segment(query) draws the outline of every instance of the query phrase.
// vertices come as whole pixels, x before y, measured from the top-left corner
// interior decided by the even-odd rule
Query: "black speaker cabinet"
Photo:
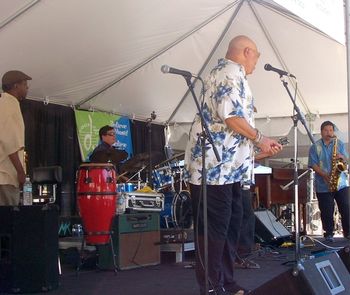
[[[122,270],[140,267],[142,266],[155,265],[160,263],[160,246],[159,217],[159,213],[138,213],[134,214],[129,214],[117,215],[114,220],[113,227],[113,241],[116,258],[117,267]],[[98,254],[98,266],[102,269],[113,269],[113,258],[109,244],[105,245],[97,246]]]
[[[288,270],[277,277],[258,288],[252,294],[256,295],[277,294],[275,290],[281,290],[281,286],[283,289],[283,295],[341,295],[350,294],[350,278],[349,273],[337,253],[332,253],[330,254],[301,262],[301,269],[298,276],[292,276],[292,269]]]
[[[338,253],[342,261],[349,272],[350,274],[350,246],[347,246],[338,251]]]
[[[0,291],[15,293],[48,291],[58,287],[58,211],[57,207],[48,205],[42,206],[32,205],[34,206],[21,206],[17,207],[7,206],[0,206]]]
[[[256,241],[262,244],[281,245],[285,241],[290,240],[291,236],[290,232],[278,221],[271,211],[267,210],[261,210],[259,211],[255,211],[256,222],[255,225],[255,237]]]

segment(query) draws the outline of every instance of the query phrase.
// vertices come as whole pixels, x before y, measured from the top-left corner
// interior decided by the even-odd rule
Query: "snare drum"
[[[160,212],[160,224],[161,228],[182,228],[186,229],[191,228],[192,224],[193,224],[192,207],[190,193],[187,191],[183,191],[179,193],[171,192],[165,192],[164,195],[165,198],[164,203],[164,210]]]

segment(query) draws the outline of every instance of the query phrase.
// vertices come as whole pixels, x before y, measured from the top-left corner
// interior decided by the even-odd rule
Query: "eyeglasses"
[[[115,136],[115,133],[108,133],[105,135],[110,136]]]

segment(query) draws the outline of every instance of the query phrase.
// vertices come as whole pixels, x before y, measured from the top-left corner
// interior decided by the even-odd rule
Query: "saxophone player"
[[[326,241],[333,242],[334,228],[334,201],[336,201],[340,213],[344,237],[350,240],[349,211],[349,183],[347,170],[345,162],[348,156],[344,143],[335,137],[334,130],[334,125],[331,121],[326,121],[321,124],[321,138],[312,145],[309,151],[309,166],[316,172],[315,177],[316,193],[321,214],[321,219]]]

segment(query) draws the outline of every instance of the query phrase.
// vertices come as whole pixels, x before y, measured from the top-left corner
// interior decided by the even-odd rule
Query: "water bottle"
[[[32,193],[32,184],[29,177],[26,177],[25,182],[23,186],[23,205],[26,206],[31,205],[33,204]]]

